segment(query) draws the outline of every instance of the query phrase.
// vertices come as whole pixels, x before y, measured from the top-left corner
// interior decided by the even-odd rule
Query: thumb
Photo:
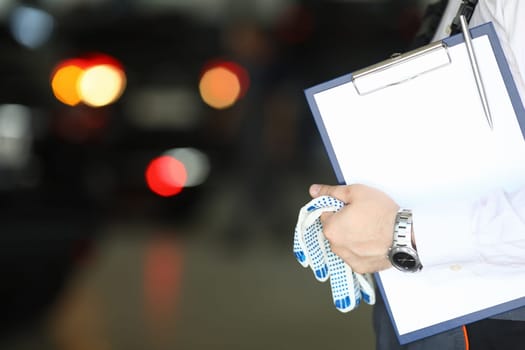
[[[316,198],[324,195],[333,197],[342,201],[349,204],[350,200],[351,185],[341,185],[335,186],[319,184],[314,184],[309,187],[309,192],[312,198]]]

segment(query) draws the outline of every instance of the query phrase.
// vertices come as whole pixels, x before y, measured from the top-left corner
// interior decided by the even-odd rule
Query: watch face
[[[411,270],[415,269],[418,263],[414,256],[405,252],[397,252],[399,253],[395,253],[392,257],[394,265],[398,265],[397,266],[407,270]]]

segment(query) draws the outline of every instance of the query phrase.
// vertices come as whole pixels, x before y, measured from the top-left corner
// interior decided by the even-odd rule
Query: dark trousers
[[[373,318],[374,326],[376,337],[376,350],[383,350],[486,350],[525,350],[525,321],[515,321],[495,319],[486,319],[471,324],[467,326],[467,330],[469,347],[467,348],[467,341],[464,333],[462,327],[460,327],[401,346],[398,341],[393,327],[380,294],[376,293],[378,297],[374,307]]]
[[[525,349],[525,321],[516,321],[497,319],[486,319],[467,325],[467,329],[470,346],[470,350],[521,350]]]

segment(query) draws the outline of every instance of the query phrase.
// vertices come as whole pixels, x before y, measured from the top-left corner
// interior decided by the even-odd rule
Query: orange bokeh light
[[[81,100],[77,88],[77,83],[83,72],[83,68],[81,68],[75,60],[68,60],[56,68],[52,76],[51,85],[53,93],[57,99],[65,104],[72,106],[77,105]]]
[[[51,85],[53,93],[58,100],[70,106],[74,106],[81,102],[93,107],[99,107],[107,105],[116,101],[122,94],[126,85],[126,76],[121,64],[117,60],[110,56],[102,54],[89,54],[82,58],[68,59],[63,61],[56,66],[51,75]]]
[[[246,94],[249,84],[249,77],[245,69],[236,63],[228,61],[215,61],[205,66],[199,84],[199,92],[204,102],[214,108],[221,109],[230,107]]]
[[[161,156],[152,160],[147,167],[145,175],[147,184],[151,191],[161,196],[166,197],[173,196],[181,192],[187,180],[187,172],[183,163],[171,156]]]

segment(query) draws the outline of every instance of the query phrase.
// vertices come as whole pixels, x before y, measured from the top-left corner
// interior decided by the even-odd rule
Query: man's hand
[[[356,272],[361,274],[375,272],[389,268],[391,265],[387,257],[388,251],[392,244],[395,219],[399,206],[386,194],[374,188],[363,185],[356,184],[344,186],[314,185],[310,186],[310,195],[314,198],[325,195],[337,198],[347,205],[339,211],[334,213],[324,213],[321,218],[323,226],[323,233],[330,243],[332,251],[339,256]]]

